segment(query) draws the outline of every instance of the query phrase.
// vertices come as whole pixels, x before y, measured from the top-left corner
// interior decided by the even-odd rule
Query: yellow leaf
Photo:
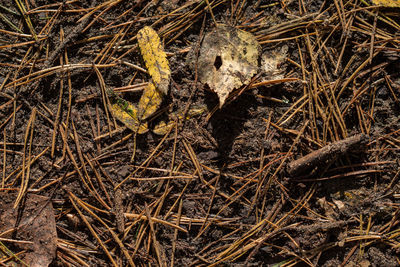
[[[142,119],[142,120],[146,119],[156,112],[161,105],[163,97],[163,94],[156,88],[154,84],[150,82],[146,88],[145,89],[139,101],[138,106],[138,117]]]
[[[170,121],[167,123],[164,121],[162,121],[156,125],[153,130],[152,130],[154,134],[160,135],[164,135],[168,133],[175,125],[175,121]]]
[[[372,0],[372,2],[374,5],[388,7],[400,7],[400,0]]]
[[[164,135],[168,133],[175,125],[176,121],[175,120],[171,120],[167,123],[164,121],[162,121],[157,124],[152,131],[156,134],[159,135]],[[195,116],[201,114],[206,111],[207,111],[207,107],[205,106],[197,106],[199,107],[194,107],[188,110],[187,114],[185,118],[186,120],[190,119]],[[182,110],[179,112],[175,112],[171,114],[170,113],[170,117],[177,119],[177,121],[183,119]]]
[[[156,86],[163,94],[167,94],[170,80],[170,76],[171,74],[167,58],[160,41],[160,39],[156,32],[150,27],[146,26],[138,32],[137,37],[139,46],[148,71],[152,78],[153,82]]]
[[[197,115],[199,115],[205,112],[206,111],[208,111],[208,109],[206,105],[198,105],[200,106],[195,106],[188,110],[186,117],[187,120]]]
[[[110,109],[112,112],[114,117],[120,121],[127,127],[133,131],[139,133],[137,134],[142,134],[147,132],[148,130],[147,122],[139,121],[137,115],[137,110],[135,106],[129,102],[121,99],[117,99],[114,104],[110,104]]]

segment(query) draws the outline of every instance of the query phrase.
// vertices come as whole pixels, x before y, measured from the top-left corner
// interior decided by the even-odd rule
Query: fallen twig
[[[351,150],[359,148],[363,145],[365,145],[369,138],[366,134],[358,134],[338,141],[325,146],[302,157],[288,164],[287,173],[292,177],[304,174],[313,170],[321,166],[325,166],[347,153]]]

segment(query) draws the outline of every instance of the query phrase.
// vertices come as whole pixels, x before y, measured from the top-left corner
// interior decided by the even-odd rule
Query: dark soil
[[[272,85],[255,85],[273,78],[261,72],[252,81],[253,86],[238,88],[220,110],[217,95],[198,81],[196,60],[203,35],[215,27],[207,1],[71,1],[57,2],[40,0],[24,1],[28,15],[24,19],[14,1],[3,0],[0,7],[0,13],[10,21],[0,18],[0,162],[2,167],[0,191],[17,193],[28,178],[25,199],[34,194],[48,197],[53,205],[58,236],[57,253],[52,266],[164,265],[185,266],[398,266],[400,242],[398,233],[399,215],[399,115],[400,65],[399,10],[391,8],[372,8],[359,1],[209,1],[216,21],[253,33],[261,45],[262,53],[270,53],[287,45],[289,55],[280,67],[284,80]],[[150,129],[169,114],[205,104],[209,110],[180,123],[165,136],[159,136],[150,131],[139,136],[111,117],[106,109],[97,68],[107,89],[112,89],[125,100],[136,103],[142,93],[124,88],[149,81],[150,77],[133,65],[145,68],[135,36],[145,26],[152,26],[163,41],[172,73],[172,80],[159,115],[149,120]],[[361,133],[368,137],[367,141],[322,158],[304,173],[288,173],[287,164],[327,145]],[[10,265],[16,261],[0,248],[0,263]],[[0,240],[13,253],[21,252],[14,243]],[[35,41],[27,21],[28,17],[37,36]]]

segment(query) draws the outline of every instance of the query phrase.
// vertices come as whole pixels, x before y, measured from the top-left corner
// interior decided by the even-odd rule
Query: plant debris
[[[192,0],[177,1],[139,0],[130,1],[112,0],[94,1],[2,0],[0,6],[0,222],[0,266],[42,265],[57,266],[360,266],[399,266],[400,184],[400,94],[400,53],[398,8],[375,6],[371,0],[351,1],[304,0],[300,1]],[[47,238],[39,245],[44,250],[28,261],[28,254],[36,254],[35,241]],[[24,228],[24,223],[42,216],[36,228]],[[243,55],[249,56],[248,44],[252,50],[252,62]],[[33,193],[44,198],[30,200]]]
[[[168,92],[169,84],[171,75],[167,58],[165,53],[161,45],[160,39],[156,32],[150,27],[146,26],[138,32],[137,37],[141,53],[152,79],[144,90],[137,107],[133,104],[116,96],[114,93],[110,93],[114,100],[111,109],[114,116],[132,130],[140,134],[146,133],[148,130],[147,122],[145,120],[155,113],[161,105],[163,98]]]
[[[400,6],[400,1],[398,0],[372,0],[372,2],[374,5],[386,7],[394,7],[399,8]]]
[[[138,111],[135,105],[129,102],[118,97],[119,98],[111,98],[112,104],[110,104],[110,109],[112,112],[114,117],[123,123],[127,127],[133,131],[139,134],[145,134],[148,130],[148,126],[146,121],[139,120]]]
[[[144,120],[148,118],[152,115],[158,110],[162,103],[163,97],[163,93],[157,89],[155,85],[151,82],[150,82],[144,90],[143,94],[139,100],[138,107],[138,117],[142,120]]]
[[[24,202],[16,210],[12,207],[18,194],[10,193],[0,192],[0,230],[1,238],[8,238],[9,242],[3,241],[6,244],[15,246],[26,253],[17,255],[13,261],[16,263],[21,263],[20,260],[29,266],[39,267],[48,266],[52,262],[56,255],[57,243],[57,236],[55,219],[53,206],[49,198],[33,194],[28,194]]]
[[[264,76],[269,80],[279,80],[284,78],[283,69],[279,67],[284,63],[287,56],[287,52],[288,48],[287,46],[283,46],[283,47],[272,50],[268,50],[268,51],[263,53],[261,57],[262,61],[261,62],[261,71],[263,71]]]
[[[168,92],[170,78],[171,74],[167,58],[158,35],[151,27],[146,26],[138,32],[137,37],[142,56],[145,63],[148,71],[152,78],[152,82],[155,84],[156,88],[162,92],[165,96]]]
[[[325,167],[329,167],[331,163],[341,157],[347,153],[351,151],[359,151],[364,144],[364,147],[369,139],[369,137],[364,134],[358,134],[335,142],[325,146],[302,157],[288,164],[287,172],[292,177],[301,175],[307,173],[315,173],[317,168]]]
[[[249,83],[251,78],[258,72],[258,62],[260,47],[256,39],[252,34],[228,25],[218,25],[214,30],[206,34],[202,43],[198,64],[199,78],[202,83],[206,83],[219,97],[220,108],[224,105],[226,99],[233,90]]]

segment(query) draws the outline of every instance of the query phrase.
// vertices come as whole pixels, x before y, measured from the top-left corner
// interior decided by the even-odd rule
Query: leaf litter
[[[155,85],[153,83],[149,83],[147,87],[145,88],[143,93],[139,101],[138,106],[138,117],[142,120],[144,120],[148,118],[152,115],[158,110],[162,103],[163,97],[163,93],[157,89]]]
[[[137,265],[149,264],[162,266],[211,265],[280,265],[341,266],[361,264],[361,258],[368,258],[372,265],[397,266],[399,245],[398,224],[398,157],[399,151],[398,110],[398,26],[384,8],[371,8],[367,1],[344,2],[338,1],[287,1],[288,5],[266,4],[262,1],[218,1],[186,1],[197,3],[169,14],[160,12],[156,1],[111,1],[86,9],[82,1],[64,4],[60,12],[54,13],[54,20],[36,20],[36,12],[47,12],[45,7],[32,4],[27,10],[37,33],[47,28],[52,36],[58,36],[58,29],[65,29],[68,41],[55,47],[47,38],[31,44],[33,37],[3,38],[5,61],[1,73],[2,126],[3,190],[15,190],[20,184],[24,136],[18,131],[25,128],[30,107],[38,107],[38,134],[33,141],[32,174],[28,189],[45,195],[54,187],[55,195],[57,230],[62,231],[55,264],[81,266],[87,265],[106,266],[110,257],[125,267],[132,258]],[[99,55],[107,58],[113,55],[122,58],[132,51],[133,32],[146,23],[161,27],[162,39],[177,53],[170,59],[171,67],[182,66],[178,56],[185,54],[200,29],[211,26],[210,12],[217,18],[254,33],[264,51],[285,44],[289,46],[286,77],[299,78],[302,82],[270,87],[268,92],[256,79],[264,78],[262,68],[249,86],[265,97],[279,97],[284,93],[292,104],[271,106],[270,101],[247,94],[214,117],[208,126],[194,120],[176,132],[175,138],[155,139],[150,137],[140,138],[134,166],[130,160],[132,132],[123,136],[109,135],[107,110],[96,108],[102,100],[92,97],[93,101],[80,101],[87,107],[87,113],[69,92],[81,91],[89,96],[94,79],[85,79],[84,75],[54,75],[39,79],[54,89],[60,89],[59,100],[41,88],[27,74],[38,69],[49,56],[54,64],[66,62],[68,54],[72,62],[89,62]],[[358,132],[374,134],[364,155],[347,153],[326,170],[322,168],[326,182],[297,182],[284,176],[286,163]],[[124,245],[120,246],[107,227],[116,228],[112,207],[114,185],[125,179],[129,182],[120,187],[123,194],[121,213],[128,212],[142,220],[127,221],[120,233]],[[190,99],[190,83],[196,84],[195,73],[184,68],[173,71],[181,91],[174,105],[200,104],[207,96],[197,89]],[[87,209],[75,225],[66,225],[67,216],[74,213],[64,192],[55,187],[59,181],[86,201],[103,220],[99,221]],[[103,52],[98,48],[107,47],[107,36],[114,36],[119,29],[123,37],[120,48]],[[95,23],[76,27],[72,36],[65,22],[79,21],[84,16]],[[111,83],[120,66],[119,62],[107,67],[105,80]],[[271,26],[262,22],[272,14],[278,14],[282,21]],[[349,188],[354,188],[361,193],[351,202],[345,196]],[[184,235],[167,230],[172,225],[186,228],[188,232]],[[99,196],[93,199],[82,185],[87,182]],[[98,30],[104,22],[115,26],[111,31],[105,28],[104,35]],[[43,147],[55,147],[54,157],[41,152]],[[83,27],[94,39],[81,42]],[[15,83],[14,73],[21,70],[17,75],[27,86]],[[52,129],[56,132],[53,145],[47,136]],[[20,251],[4,241],[10,250],[19,255]],[[138,19],[137,23],[125,24],[133,15]],[[127,68],[120,75],[135,77]],[[17,91],[35,91],[29,97]],[[317,205],[316,200],[326,197],[323,205]],[[23,58],[34,51],[31,62]],[[23,25],[23,20],[14,19],[15,25]],[[56,119],[57,106],[63,113]],[[126,111],[128,106],[121,102],[121,109]],[[1,262],[7,264],[11,261],[2,258]],[[190,185],[182,180],[190,177]],[[137,182],[131,178],[144,178]]]
[[[115,118],[122,122],[123,124],[133,131],[138,133],[139,134],[143,134],[147,132],[148,130],[148,126],[146,121],[140,121],[138,117],[138,111],[135,105],[131,103],[120,98],[116,99],[118,100],[112,100],[113,104],[110,104],[110,108]]]
[[[263,53],[261,57],[261,71],[263,71],[264,76],[269,80],[279,80],[284,78],[284,69],[280,68],[280,66],[285,60],[287,56],[288,47],[287,46],[283,46],[276,49],[269,51]]]

